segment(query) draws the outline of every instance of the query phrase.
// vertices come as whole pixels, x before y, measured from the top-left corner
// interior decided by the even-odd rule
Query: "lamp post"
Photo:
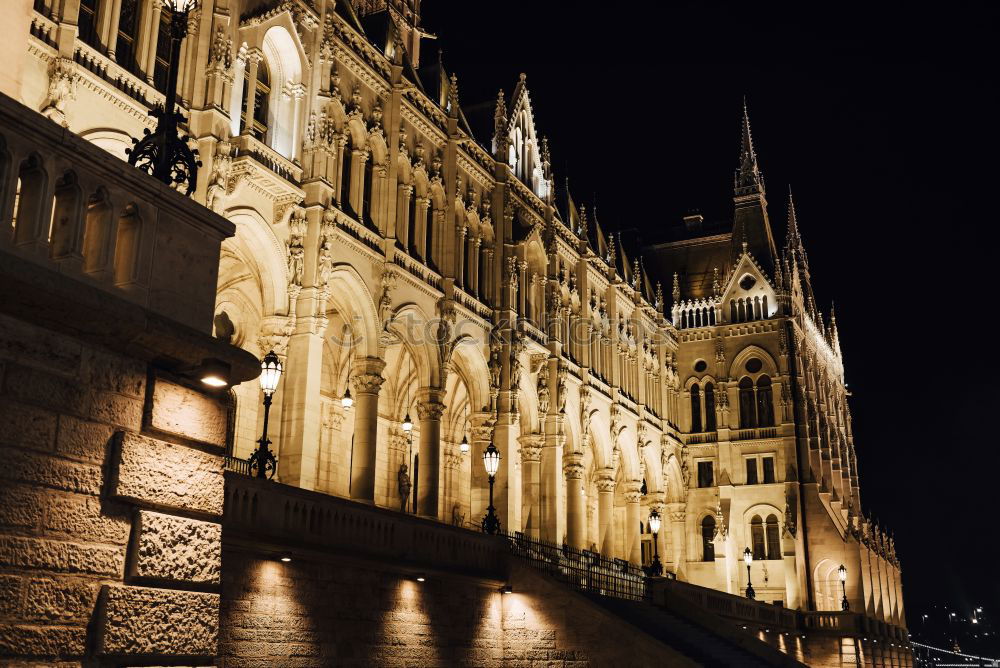
[[[184,194],[192,195],[197,184],[197,170],[201,163],[187,144],[187,136],[178,136],[178,124],[183,118],[179,112],[175,111],[176,93],[181,44],[187,33],[187,23],[189,12],[196,8],[199,0],[162,0],[164,6],[171,14],[169,33],[170,37],[170,58],[164,107],[151,110],[148,114],[158,119],[155,132],[144,129],[144,136],[141,140],[132,139],[134,146],[127,150],[129,163],[169,186],[176,186],[183,189]]]
[[[486,534],[494,535],[500,532],[501,526],[500,518],[496,514],[493,499],[493,493],[495,481],[495,476],[498,470],[501,456],[500,452],[492,442],[491,442],[485,450],[483,454],[483,460],[486,471],[488,475],[489,485],[489,506],[481,524],[482,529]]]
[[[748,584],[746,590],[746,597],[751,600],[755,599],[755,593],[751,581],[751,565],[753,561],[753,554],[749,547],[746,547],[743,553],[743,558],[746,565],[748,576]]]
[[[273,395],[276,389],[282,373],[282,364],[272,349],[262,360],[261,365],[260,385],[264,395],[264,416],[262,436],[258,441],[258,448],[250,457],[248,463],[251,475],[261,479],[268,479],[273,477],[276,467],[276,458],[269,448],[271,442],[268,437],[268,427],[269,411]]]
[[[842,588],[842,598],[841,605],[843,611],[849,611],[849,602],[846,593],[847,568],[842,564],[838,567],[838,575]]]
[[[663,568],[658,556],[658,533],[661,527],[661,518],[659,513],[654,509],[652,509],[649,516],[649,526],[653,536],[654,556],[649,571],[651,576],[657,577],[661,576],[663,572]]]

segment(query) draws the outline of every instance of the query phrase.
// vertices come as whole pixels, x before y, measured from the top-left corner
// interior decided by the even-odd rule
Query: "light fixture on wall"
[[[468,426],[468,403],[466,406],[466,411],[465,420],[463,424],[463,436],[461,442],[459,446],[460,451],[463,455],[468,453],[470,449],[470,444],[469,444],[466,431]]]
[[[743,559],[746,565],[748,576],[748,582],[746,590],[746,597],[749,599],[755,599],[755,593],[751,581],[751,565],[753,561],[753,554],[749,547],[746,547],[743,553]]]
[[[413,423],[409,415],[408,410],[401,425],[403,432],[408,434],[412,431],[413,427]]]
[[[279,358],[272,349],[261,361],[261,374],[259,380],[264,397],[264,415],[262,435],[258,442],[258,448],[250,457],[248,461],[249,470],[251,475],[261,479],[272,478],[276,469],[276,458],[268,446],[271,442],[268,437],[268,428],[269,412],[273,395],[279,383],[283,368]]]
[[[226,387],[229,383],[229,366],[220,360],[214,359],[204,359],[200,369],[200,379],[202,383],[210,387],[217,388]]]
[[[281,562],[288,563],[292,561],[292,558],[290,553],[286,552],[281,554],[280,559]]]
[[[842,586],[842,598],[841,605],[843,611],[849,611],[849,603],[846,593],[847,569],[842,563],[838,569],[838,576]]]
[[[500,452],[491,441],[483,454],[483,458],[484,466],[488,475],[489,487],[489,505],[486,514],[481,522],[481,526],[484,532],[491,535],[499,533],[501,529],[501,522],[495,511],[493,499],[493,495],[495,480],[495,476],[499,468],[499,464],[501,457]]]
[[[653,536],[653,541],[654,553],[652,562],[649,569],[650,575],[654,577],[662,576],[663,572],[663,568],[658,555],[658,534],[661,527],[661,517],[657,510],[651,509],[649,516],[649,526]]]
[[[167,185],[181,189],[187,195],[192,195],[197,185],[197,171],[202,163],[196,158],[197,150],[193,150],[187,145],[188,137],[179,135],[178,124],[184,117],[175,110],[177,81],[179,69],[181,44],[188,32],[188,14],[197,7],[197,0],[163,0],[164,7],[171,13],[169,30],[170,44],[170,57],[163,109],[155,108],[148,113],[158,119],[154,133],[144,128],[144,137],[140,140],[132,139],[134,146],[126,150],[129,163]]]
[[[499,590],[501,594],[511,594],[513,591],[512,587],[510,584],[506,584],[501,587],[500,588]]]
[[[422,573],[418,573],[415,577],[416,582],[421,582],[421,583],[426,581],[426,576]]]

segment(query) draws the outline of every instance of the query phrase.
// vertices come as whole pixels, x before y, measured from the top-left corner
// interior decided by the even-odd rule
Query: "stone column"
[[[540,465],[543,440],[543,436],[539,434],[529,434],[519,437],[521,464],[521,496],[522,506],[521,519],[522,531],[531,538],[538,540],[542,538],[542,526],[540,488]]]
[[[641,565],[642,560],[641,553],[641,525],[643,521],[641,517],[641,508],[640,504],[642,496],[641,490],[642,482],[633,480],[624,484],[624,496],[626,503],[626,525],[624,534],[626,553],[630,562],[636,565]]]
[[[440,435],[441,419],[445,406],[442,402],[445,392],[436,388],[421,388],[418,394],[418,415],[420,422],[419,462],[417,473],[417,499],[416,514],[436,519],[440,518],[439,498],[441,455]]]
[[[460,526],[459,515],[465,516],[461,508],[460,480],[462,457],[458,447],[453,445],[443,447],[443,485],[442,520],[446,522]],[[455,511],[456,503],[459,507],[457,515]]]
[[[670,523],[671,535],[671,553],[670,560],[673,564],[674,572],[678,577],[686,570],[686,504],[682,502],[666,503]]]
[[[154,84],[155,66],[160,23],[161,19],[162,3],[158,2],[152,2],[149,13],[150,17],[148,29],[142,50],[144,57],[144,67],[147,83]]]
[[[599,548],[602,555],[609,558],[613,557],[614,534],[613,525],[615,481],[613,468],[604,468],[597,471],[595,482],[598,488],[599,542]]]
[[[375,480],[377,453],[378,394],[384,379],[381,374],[386,362],[377,358],[366,358],[354,361],[354,372],[350,380],[355,394],[355,405],[354,440],[352,449],[350,494],[352,499],[371,503],[375,502]]]
[[[564,453],[563,460],[563,470],[566,480],[567,516],[567,544],[572,548],[581,550],[586,548],[586,498],[583,483],[584,470],[583,453]]]
[[[565,433],[565,416],[560,414],[551,414],[546,418],[544,442],[541,458],[540,479],[540,506],[542,513],[541,536],[543,540],[561,545],[565,532],[565,528],[560,510],[562,501],[563,451],[566,438]],[[552,405],[556,404],[554,396]],[[550,378],[556,378],[553,373]]]
[[[245,127],[242,129],[241,134],[252,135],[253,121],[255,110],[255,89],[257,78],[259,63],[263,57],[263,53],[260,49],[254,48],[248,52],[247,57],[249,68],[246,78],[245,86],[250,90],[247,94],[247,108],[245,113],[246,121]],[[236,109],[241,108],[237,105]]]
[[[409,467],[408,459],[409,437],[400,427],[396,426],[390,430],[388,442],[389,449],[388,468],[386,474],[387,488],[385,497],[393,502],[388,503],[389,507],[405,511],[404,500],[400,497],[399,476],[401,467],[404,463]],[[411,475],[412,471],[408,470],[407,475]]]
[[[303,83],[292,84],[290,92],[292,97],[291,104],[292,122],[290,156],[293,161],[301,159],[302,140],[300,136],[302,125],[302,113],[303,99],[306,94],[306,87]]]
[[[304,325],[304,319],[300,319],[301,329],[290,337],[286,354],[285,369],[279,390],[282,411],[276,416],[272,407],[272,419],[277,417],[281,425],[280,440],[276,444],[278,459],[278,475],[281,482],[306,489],[316,489],[319,453],[321,418],[321,366],[323,347],[323,335]]]

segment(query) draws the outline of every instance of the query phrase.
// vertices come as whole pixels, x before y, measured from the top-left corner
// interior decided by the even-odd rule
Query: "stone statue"
[[[400,511],[406,513],[410,491],[412,487],[407,465],[405,462],[401,464],[398,474],[398,489],[400,497]]]

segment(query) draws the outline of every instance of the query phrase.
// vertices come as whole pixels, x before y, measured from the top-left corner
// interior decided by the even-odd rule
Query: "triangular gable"
[[[737,262],[722,292],[722,312],[724,321],[731,321],[730,314],[730,301],[749,300],[759,300],[767,305],[767,318],[775,312],[777,305],[777,296],[773,285],[764,272],[757,264],[749,253],[743,252]]]
[[[548,197],[551,186],[544,171],[540,139],[537,133],[524,73],[522,73],[512,95],[507,124],[507,140],[508,149],[507,162],[516,177],[526,185],[539,197],[543,199]]]

